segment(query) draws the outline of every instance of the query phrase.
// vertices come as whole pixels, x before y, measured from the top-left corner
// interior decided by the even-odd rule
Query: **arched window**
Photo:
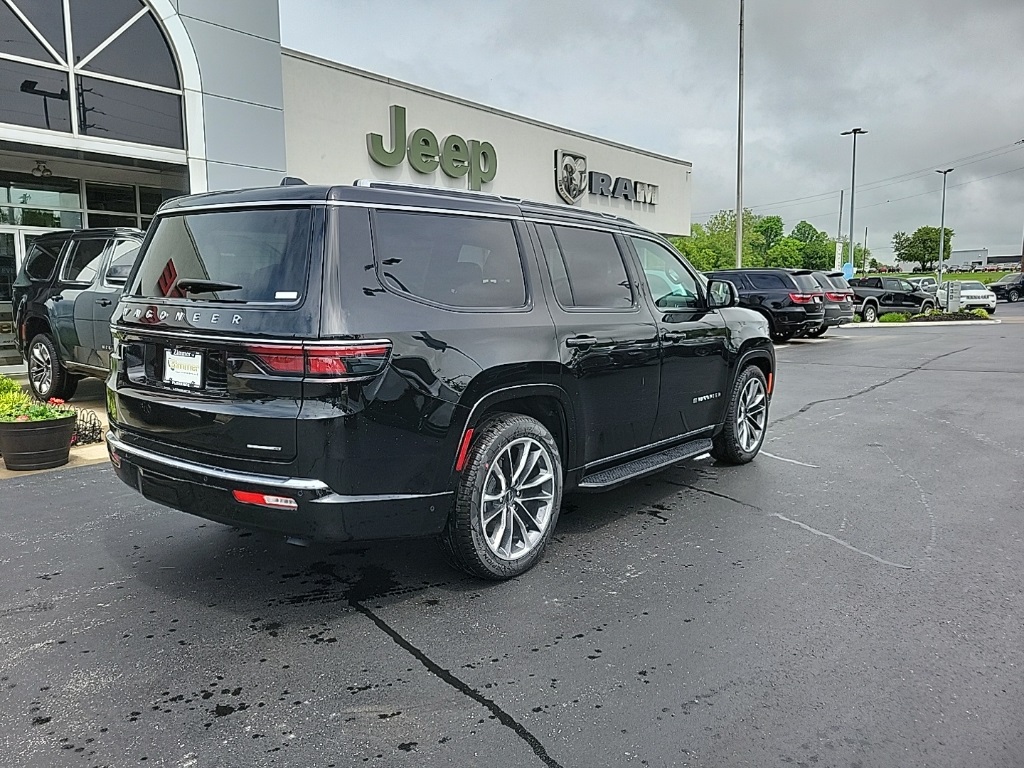
[[[167,38],[151,9],[141,0],[0,0],[0,122],[89,136],[178,149],[184,148],[182,90],[177,65]]]

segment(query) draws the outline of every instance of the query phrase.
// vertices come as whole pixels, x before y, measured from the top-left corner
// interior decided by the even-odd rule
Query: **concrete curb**
[[[993,325],[1000,324],[1002,321],[998,319],[991,319],[989,320],[964,321],[909,322],[893,323],[881,323],[877,322],[873,323],[850,323],[842,326],[844,330],[855,328],[871,328],[894,327],[898,328],[913,327],[973,326],[982,325]]]

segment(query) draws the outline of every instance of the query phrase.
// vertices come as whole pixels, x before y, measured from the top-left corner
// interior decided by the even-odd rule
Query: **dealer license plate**
[[[198,389],[202,384],[203,362],[202,354],[198,352],[192,352],[173,349],[166,349],[164,357],[164,364],[163,381],[171,385]]]

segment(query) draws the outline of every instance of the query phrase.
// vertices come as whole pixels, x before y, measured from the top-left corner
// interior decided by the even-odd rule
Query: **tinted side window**
[[[92,283],[98,271],[108,241],[97,239],[84,239],[73,243],[72,249],[63,271],[62,279],[69,282]]]
[[[127,278],[138,256],[141,244],[133,240],[121,240],[114,243],[110,261],[106,272],[105,279],[118,285],[123,285]]]
[[[63,242],[48,244],[41,244],[37,242],[32,244],[27,254],[24,269],[26,275],[32,280],[46,280],[51,276],[57,263]]]
[[[793,274],[791,277],[801,292],[813,293],[820,292],[821,288],[811,274]]]
[[[791,287],[778,275],[770,273],[750,273],[747,277],[755,289],[766,289],[787,290]]]
[[[561,253],[571,289],[574,306],[594,308],[628,308],[633,306],[633,293],[621,254],[612,233],[559,226],[553,226],[553,231]]]
[[[882,280],[884,290],[901,290],[901,285],[899,280],[890,278],[886,278]]]
[[[556,298],[559,304],[564,307],[571,307],[575,305],[565,263],[551,227],[547,225],[537,225],[537,229],[543,250],[546,255],[546,259],[551,277]]]
[[[410,295],[449,306],[467,308],[512,308],[526,306],[525,278],[513,224],[510,220],[476,218],[469,216],[389,211],[381,210],[374,214],[375,255],[380,279],[387,286]]]

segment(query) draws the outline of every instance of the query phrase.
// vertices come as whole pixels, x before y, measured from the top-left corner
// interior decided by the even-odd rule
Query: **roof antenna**
[[[303,185],[308,184],[302,179],[297,177],[289,176],[284,176],[280,182],[280,186]]]

